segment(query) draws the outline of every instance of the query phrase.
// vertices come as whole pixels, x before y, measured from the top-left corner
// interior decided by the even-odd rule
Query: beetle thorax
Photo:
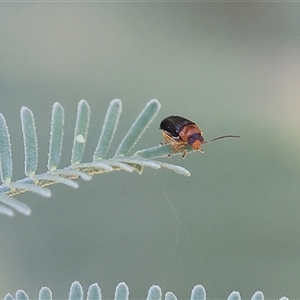
[[[188,144],[195,150],[199,150],[201,146],[201,145],[204,141],[201,130],[200,129],[196,124],[189,124],[185,126],[184,126],[180,132],[179,135],[182,141],[186,142]]]

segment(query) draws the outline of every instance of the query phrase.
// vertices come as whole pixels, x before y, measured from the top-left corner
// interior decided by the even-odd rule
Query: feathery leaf
[[[15,299],[18,300],[29,300],[29,298],[27,294],[26,295],[25,291],[21,290],[18,290],[16,293]]]
[[[24,142],[25,162],[25,172],[26,176],[30,177],[34,176],[37,169],[38,159],[38,146],[37,142],[36,129],[34,120],[34,116],[31,110],[26,107],[22,107],[21,112],[20,110],[22,129]]]
[[[93,157],[93,161],[97,161],[98,160],[105,156],[110,146],[115,133],[120,116],[122,108],[122,104],[121,100],[117,99],[113,99],[110,103],[109,107],[105,117],[103,126],[99,140]]]
[[[5,194],[0,194],[0,202],[1,202],[13,208],[20,213],[24,214],[25,215],[30,215],[31,213],[31,209],[25,204],[16,199],[13,198]]]
[[[264,294],[260,291],[256,291],[251,298],[251,300],[264,300]]]
[[[90,116],[90,109],[89,105],[85,100],[81,100],[78,104],[77,112],[77,116],[74,135],[72,154],[71,161],[71,165],[74,165],[80,163],[82,159],[85,148],[89,124]]]
[[[83,289],[81,285],[77,280],[71,284],[69,295],[69,300],[83,300]],[[116,287],[115,291],[114,300],[129,300],[129,290],[127,286],[124,282],[120,282]],[[101,290],[98,284],[95,283],[89,286],[86,299],[89,300],[101,300],[102,298]],[[197,285],[192,289],[191,296],[190,300],[206,300],[206,293],[204,287],[201,285]],[[153,285],[148,291],[147,300],[160,300],[162,297],[162,293],[161,288],[157,285]],[[41,288],[39,293],[38,300],[52,300],[52,291],[47,287]],[[16,299],[23,300],[29,300],[28,295],[22,290],[16,291]],[[264,296],[262,292],[258,291],[252,295],[251,300],[263,300]],[[165,295],[165,300],[176,300],[177,298],[173,292],[167,292]],[[234,290],[227,299],[241,299],[240,293]],[[15,300],[10,294],[6,294],[3,300]],[[285,296],[278,300],[290,300]]]
[[[194,300],[205,300],[206,298],[206,292],[203,286],[201,285],[197,285],[192,289],[191,298],[189,299]]]
[[[154,99],[147,103],[145,107],[138,116],[121,142],[115,154],[115,156],[125,156],[137,142],[143,133],[148,127],[149,125],[157,114],[161,106],[157,99]]]
[[[53,105],[51,121],[50,141],[49,145],[48,162],[47,166],[49,171],[52,172],[57,169],[60,159],[63,139],[64,117],[64,110],[62,106],[57,102]]]
[[[52,290],[51,292],[50,288],[46,287],[42,287],[39,292],[38,299],[41,300],[52,300]]]
[[[40,174],[36,174],[38,159],[38,145],[33,112],[26,107],[22,107],[20,112],[24,144],[25,160],[25,173],[28,177],[12,182],[12,168],[11,147],[7,125],[4,117],[0,113],[0,172],[3,183],[0,187],[0,194],[6,194],[2,199],[4,205],[0,205],[0,213],[9,216],[15,215],[13,209],[26,215],[30,215],[30,207],[12,198],[17,195],[29,191],[47,197],[51,197],[51,191],[46,187],[57,183],[61,183],[74,188],[78,188],[78,183],[74,180],[80,177],[84,180],[90,180],[93,175],[122,170],[129,172],[137,171],[140,175],[145,167],[156,169],[165,168],[185,176],[190,176],[189,171],[182,167],[175,165],[154,160],[151,158],[167,156],[170,152],[170,147],[165,145],[137,151],[133,156],[126,156],[136,143],[160,109],[160,104],[157,99],[149,101],[140,113],[121,142],[114,157],[107,159],[103,159],[110,146],[118,124],[122,108],[122,103],[120,99],[115,99],[110,102],[96,149],[95,149],[92,162],[81,162],[84,153],[90,118],[90,108],[88,103],[84,100],[79,101],[77,108],[77,114],[71,159],[71,165],[64,168],[58,169],[62,148],[64,129],[64,109],[58,102],[54,103],[52,110],[47,172]]]
[[[228,296],[227,300],[241,300],[241,297],[239,292],[238,291],[234,291]]]
[[[177,300],[177,298],[174,293],[170,292],[167,292],[165,295],[165,300]]]
[[[4,298],[3,300],[15,300],[11,294],[7,294]]]
[[[51,181],[64,184],[70,187],[74,188],[78,188],[78,183],[67,178],[59,176],[55,176],[55,175],[48,173],[44,173],[46,174],[41,174],[34,177],[40,180]]]
[[[0,159],[0,170],[1,180],[4,184],[8,184],[11,182],[12,174],[13,167],[12,162],[11,146],[9,134],[7,125],[4,117],[0,112],[0,154],[1,152]]]
[[[149,289],[148,294],[146,300],[160,300],[162,297],[162,293],[161,289],[158,285],[154,285]]]
[[[128,300],[129,292],[129,290],[127,286],[124,282],[122,282],[118,284],[116,288],[115,293],[114,300]]]
[[[11,189],[11,191],[13,195],[15,191],[13,190],[20,190],[14,194],[18,194],[23,192],[28,191],[32,192],[44,197],[51,197],[51,191],[48,189],[34,184],[22,182],[23,181],[16,181],[18,182],[13,182],[9,185]],[[43,175],[43,174],[35,176],[38,178],[39,176],[42,177]]]
[[[76,282],[73,282],[70,288],[69,296],[69,300],[82,300],[83,298],[83,289],[81,285],[78,281],[74,281]]]
[[[8,206],[0,205],[0,213],[5,215],[8,216],[13,217],[14,215],[14,214],[13,210],[7,207]],[[1,198],[1,193],[0,196]]]
[[[101,289],[100,289],[98,284],[97,283],[93,283],[95,284],[90,285],[88,289],[87,296],[87,300],[101,300],[102,298]]]
[[[53,175],[66,176],[66,177],[75,178],[80,178],[86,181],[88,181],[92,179],[92,176],[88,175],[87,173],[72,169],[68,168],[64,168],[66,169],[58,169],[53,172]]]

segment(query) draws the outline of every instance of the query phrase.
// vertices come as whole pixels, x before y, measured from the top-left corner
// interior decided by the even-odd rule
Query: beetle
[[[198,151],[202,153],[205,151],[201,147],[201,145],[210,142],[220,139],[229,137],[238,138],[240,136],[230,135],[221,136],[209,141],[204,141],[203,133],[199,127],[192,121],[180,116],[169,116],[161,121],[160,126],[162,133],[163,138],[166,144],[170,145],[172,152],[167,156],[169,157],[173,154],[180,152],[182,152],[182,159],[186,156],[187,151],[184,147],[188,145],[194,150]]]

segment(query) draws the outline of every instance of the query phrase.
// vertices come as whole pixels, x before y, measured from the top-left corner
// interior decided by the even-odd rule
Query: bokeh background
[[[54,101],[60,101],[66,112],[65,136],[61,167],[68,166],[70,159],[77,103],[81,99],[88,100],[92,111],[85,161],[90,161],[96,145],[109,101],[119,97],[123,102],[123,112],[113,145],[115,149],[140,111],[150,99],[156,98],[163,104],[158,116],[136,146],[135,150],[157,145],[162,140],[158,128],[160,120],[171,114],[181,115],[198,123],[208,139],[225,134],[240,134],[240,140],[223,140],[205,146],[205,154],[193,153],[183,160],[178,156],[165,161],[184,166],[193,174],[187,179],[170,171],[146,169],[143,175],[117,172],[95,177],[89,182],[81,182],[78,191],[59,185],[52,186],[53,197],[47,200],[29,193],[17,197],[32,208],[32,216],[0,217],[0,297],[23,288],[34,300],[41,286],[50,286],[56,299],[67,299],[70,284],[75,280],[80,281],[86,291],[90,284],[98,281],[105,299],[113,297],[115,286],[122,280],[129,285],[131,299],[144,299],[151,284],[159,284],[164,293],[171,290],[180,298],[188,299],[193,285],[203,284],[210,299],[225,299],[233,289],[240,291],[243,298],[249,298],[257,290],[262,290],[267,298],[278,298],[283,295],[300,299],[300,210],[299,183],[300,117],[300,3],[244,3],[240,2],[200,3],[109,2],[105,3],[0,3],[0,105],[9,127],[13,151],[15,180],[23,178],[24,159],[19,111],[23,104],[34,111],[39,141],[39,173],[46,170],[51,111]]]

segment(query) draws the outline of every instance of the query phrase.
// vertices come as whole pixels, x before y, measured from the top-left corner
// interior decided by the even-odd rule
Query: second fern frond
[[[13,182],[12,177],[13,163],[9,132],[5,118],[0,113],[0,172],[2,184],[0,188],[0,200],[4,205],[0,204],[0,213],[9,216],[14,216],[14,210],[28,216],[32,211],[27,205],[12,197],[18,194],[28,191],[47,197],[51,197],[51,191],[46,187],[56,183],[61,183],[77,189],[78,185],[74,180],[80,177],[84,180],[90,180],[93,175],[119,170],[142,173],[144,167],[149,167],[154,169],[165,168],[185,176],[190,176],[189,171],[180,166],[162,162],[152,159],[167,156],[170,151],[169,146],[165,145],[139,150],[132,155],[128,154],[157,115],[161,105],[157,99],[149,101],[137,117],[120,143],[114,156],[110,158],[105,158],[110,146],[117,128],[122,109],[122,103],[120,99],[115,99],[110,102],[96,149],[91,162],[83,163],[82,160],[87,139],[90,119],[90,107],[86,100],[78,101],[77,114],[70,165],[62,169],[58,167],[61,155],[64,130],[64,121],[65,115],[63,107],[57,101],[53,106],[51,120],[50,140],[47,167],[47,172],[36,175],[38,159],[38,143],[33,111],[23,106],[20,112],[24,144],[25,162],[24,160],[26,178]]]

